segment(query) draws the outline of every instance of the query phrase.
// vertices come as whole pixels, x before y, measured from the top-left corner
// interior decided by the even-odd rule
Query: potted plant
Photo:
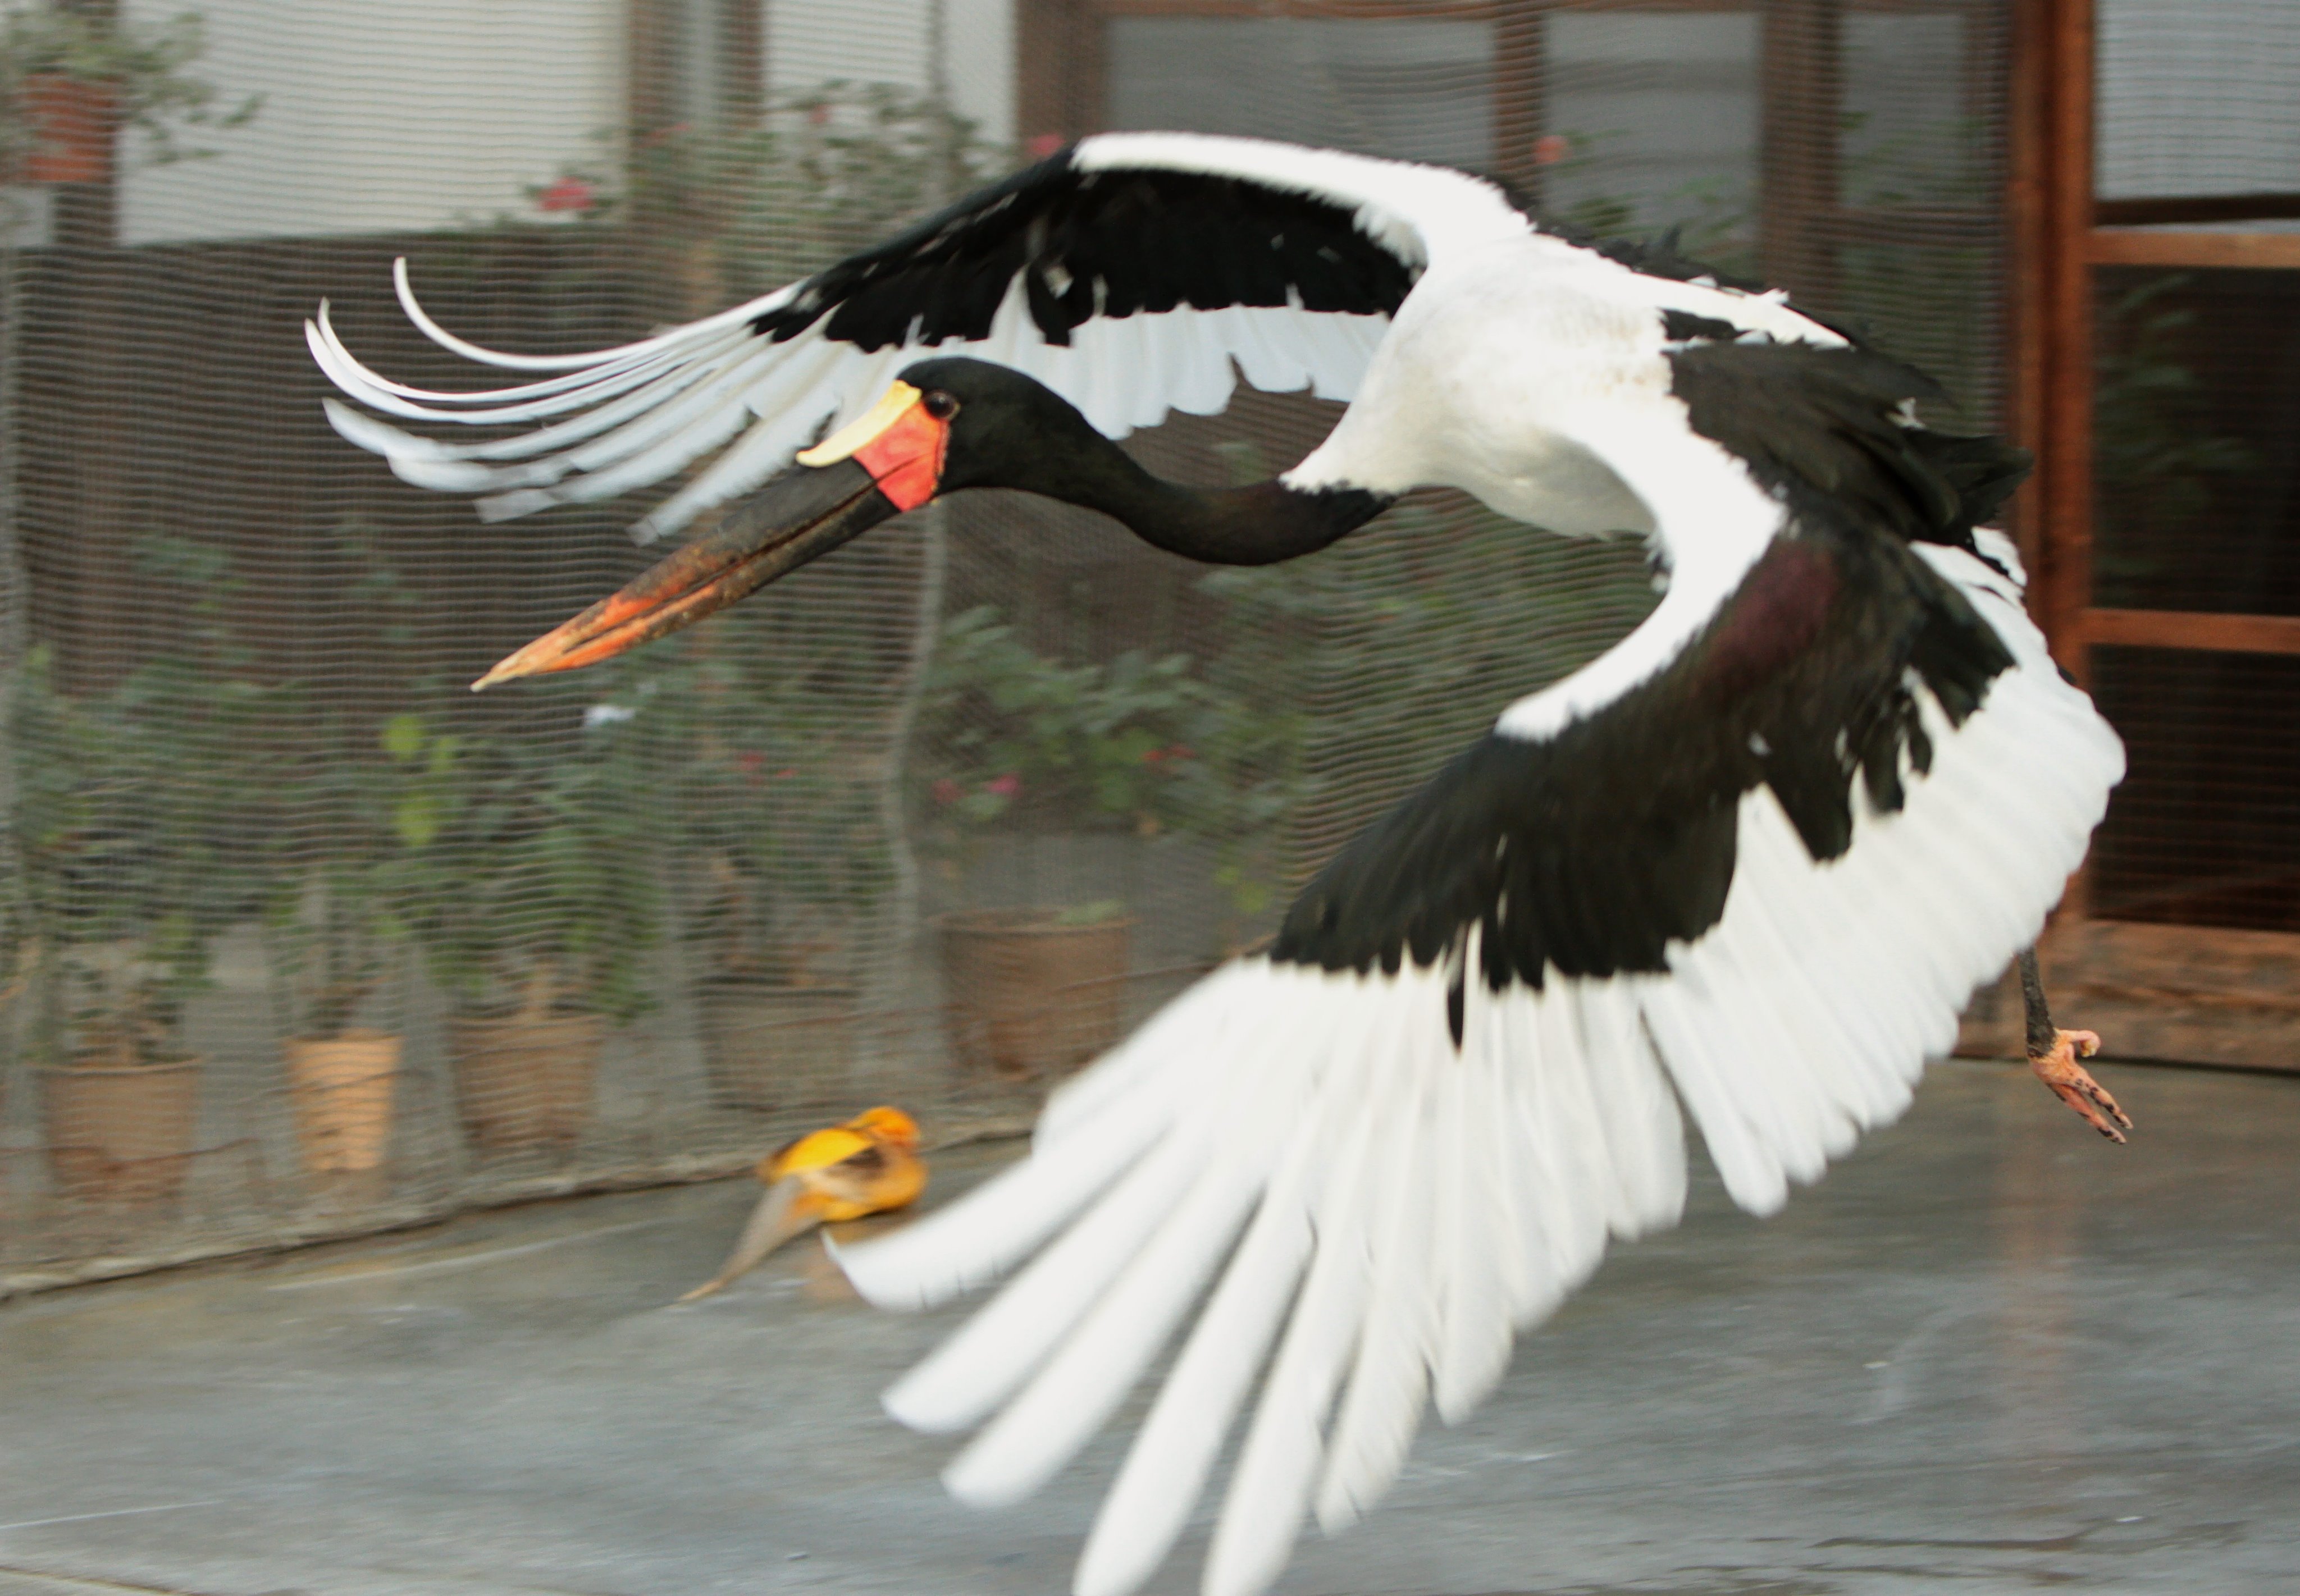
[[[207,985],[212,941],[226,926],[256,912],[262,892],[243,862],[262,824],[262,741],[252,735],[271,690],[227,675],[230,662],[203,632],[196,606],[188,652],[148,661],[104,691],[75,695],[59,688],[53,654],[35,646],[18,675],[9,726],[19,760],[10,827],[23,899],[19,957],[38,1007],[29,1029],[43,1069],[51,1170],[66,1194],[122,1201],[152,1201],[174,1194],[192,1155],[200,1061],[183,1040],[185,1005]]]
[[[76,945],[59,960],[54,977],[68,1006],[64,1060],[42,1071],[50,1174],[64,1195],[112,1202],[143,1203],[171,1198],[180,1188],[195,1148],[199,1076],[204,1060],[183,1049],[178,1029],[181,1003],[193,988],[182,968],[144,959],[131,943],[106,949]]]
[[[190,11],[157,24],[131,24],[104,12],[40,4],[11,11],[0,25],[0,170],[30,183],[104,183],[112,178],[117,136],[130,127],[146,135],[147,159],[158,163],[209,154],[178,142],[181,126],[228,128],[245,122],[257,112],[261,98],[251,97],[228,108],[218,106],[215,86],[183,70],[204,52],[204,21]]]
[[[300,1151],[306,1171],[321,1179],[367,1182],[378,1177],[388,1145],[404,1038],[398,1032],[360,1024],[362,1010],[410,941],[407,900],[424,880],[425,852],[438,837],[459,740],[430,734],[421,716],[401,712],[386,718],[366,736],[319,738],[320,753],[296,791],[301,812],[324,836],[317,854],[309,853],[301,830],[279,862],[277,887],[263,922],[274,995],[281,1007],[282,1052]]]
[[[731,751],[731,775],[754,787],[739,802],[686,811],[688,851],[681,861],[691,910],[684,919],[684,937],[696,956],[692,991],[712,1098],[724,1107],[775,1111],[838,1096],[854,1059],[861,995],[852,929],[882,886],[871,875],[878,828],[868,794],[838,770],[764,758],[754,748]],[[764,801],[778,794],[789,802],[769,814]],[[714,765],[728,750],[717,748],[702,756]]]
[[[946,623],[923,700],[919,765],[923,835],[953,876],[962,877],[969,857],[996,834],[1048,830],[1113,832],[1148,839],[1197,822],[1204,798],[1200,744],[1221,736],[1220,703],[1184,655],[1121,654],[1106,662],[1067,663],[1038,653],[991,608],[966,611]],[[962,1067],[1017,1081],[1062,1072],[1091,1057],[1115,1039],[1123,1017],[1133,922],[1121,902],[1102,901],[953,912],[939,923],[952,1045]]]
[[[858,1042],[862,944],[895,877],[881,804],[883,729],[840,711],[839,702],[888,664],[861,631],[840,634],[794,671],[771,644],[773,615],[737,614],[620,666],[591,718],[612,721],[649,777],[654,807],[665,817],[672,880],[702,1051],[712,1100],[722,1107],[773,1111],[841,1098]]]
[[[571,1150],[590,1118],[596,1067],[608,1031],[646,1009],[643,960],[657,932],[659,893],[638,771],[626,756],[612,725],[591,730],[572,751],[546,745],[540,738],[446,735],[412,716],[395,724],[396,756],[423,776],[400,821],[421,839],[404,860],[405,918],[433,978],[454,1005],[448,1025],[449,1054],[466,1134],[480,1151]]]

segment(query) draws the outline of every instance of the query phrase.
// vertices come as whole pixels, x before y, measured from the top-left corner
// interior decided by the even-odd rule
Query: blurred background
[[[1653,603],[1637,547],[1547,540],[1446,494],[1415,495],[1343,545],[1280,569],[1208,571],[1060,506],[982,492],[905,517],[708,625],[597,669],[471,697],[473,676],[650,562],[624,534],[646,498],[483,527],[462,503],[405,486],[328,428],[299,324],[321,302],[371,367],[431,387],[486,382],[411,329],[390,293],[396,256],[438,321],[483,345],[542,354],[618,344],[775,287],[1085,132],[1161,127],[1290,138],[1484,171],[1581,233],[1655,237],[1849,320],[1945,383],[1942,425],[2007,428],[2042,454],[2016,525],[2054,644],[2130,742],[2134,767],[2046,947],[2062,1013],[2128,1056],[2289,1068],[2300,1042],[2300,7],[2271,0],[14,0],[0,18],[0,1290],[383,1226],[541,1193],[724,1174],[824,1114],[897,1101],[945,1138],[1017,1126],[1050,1083],[1219,958],[1262,935],[1306,873],[1518,696],[1590,659]],[[1307,395],[1242,393],[1221,418],[1178,418],[1129,444],[1155,470],[1204,485],[1267,476],[1307,452],[1337,411]],[[1982,993],[1970,1045],[2003,1046],[2018,1011]]]

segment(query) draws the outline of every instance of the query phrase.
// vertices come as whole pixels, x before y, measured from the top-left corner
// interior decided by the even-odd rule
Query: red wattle
[[[948,439],[947,424],[928,414],[922,406],[914,404],[851,457],[871,473],[879,491],[901,511],[912,510],[931,499],[938,489]]]

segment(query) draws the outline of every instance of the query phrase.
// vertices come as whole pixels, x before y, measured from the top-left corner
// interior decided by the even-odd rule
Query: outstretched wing
[[[458,445],[417,435],[330,400],[328,411],[339,431],[421,486],[479,495],[481,515],[496,520],[650,486],[713,453],[712,462],[634,528],[644,538],[665,534],[768,478],[829,425],[858,413],[921,348],[968,353],[1020,369],[1064,395],[1107,436],[1121,436],[1176,410],[1213,414],[1228,403],[1239,370],[1256,387],[1349,399],[1395,309],[1436,254],[1530,226],[1492,185],[1455,171],[1260,141],[1166,133],[1093,137],[812,277],[708,319],[620,348],[572,356],[514,356],[478,348],[434,324],[416,301],[402,262],[395,277],[405,312],[435,342],[477,362],[548,375],[512,387],[461,394],[411,388],[369,371],[339,342],[324,307],[306,328],[313,356],[346,395],[382,415],[431,425],[541,425],[509,437]]]
[[[1805,350],[1795,393],[1726,407],[1745,457],[1687,428],[1690,399],[1771,347],[1731,345],[1747,353],[1680,357],[1677,396],[1657,406],[1592,406],[1579,436],[1652,510],[1671,586],[1639,630],[1580,673],[1510,708],[1494,732],[1347,850],[1301,895],[1270,955],[1226,966],[1056,1095],[1027,1160],[908,1231],[843,1254],[862,1293],[889,1306],[929,1304],[1031,1259],[986,1309],[888,1393],[896,1417],[931,1431],[988,1423],[945,1475],[962,1499],[1004,1503],[1036,1489],[1104,1422],[1212,1287],[1099,1517],[1076,1580],[1081,1596],[1123,1596],[1170,1549],[1262,1375],[1205,1571],[1213,1596],[1253,1596],[1276,1577],[1308,1512],[1331,1531],[1364,1512],[1397,1474],[1428,1400],[1457,1420],[1500,1378],[1512,1342],[1594,1269],[1607,1241],[1675,1222],[1684,1193],[1681,1101],[1738,1202],[1762,1214],[1906,1104],[1926,1058],[1946,1052],[1968,995],[2036,935],[2122,770],[2116,738],[2056,669],[2023,611],[2011,544],[1964,523],[2003,475],[1971,465],[1957,440],[1904,438],[1891,374],[1857,350]]]

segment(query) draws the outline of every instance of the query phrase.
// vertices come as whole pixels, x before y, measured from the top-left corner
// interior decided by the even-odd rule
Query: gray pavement
[[[1344,1538],[1306,1537],[1282,1592],[1821,1596],[1821,1592],[2300,1592],[2300,1080],[2125,1068],[2101,1072],[2140,1122],[2133,1146],[2105,1145],[2015,1068],[1956,1063],[1938,1069],[1911,1115],[1762,1225],[1733,1213],[1705,1178],[1683,1229],[1621,1251],[1547,1328],[1522,1344],[1506,1384],[1471,1423],[1424,1434],[1390,1500]],[[978,1516],[946,1500],[934,1477],[951,1444],[907,1435],[878,1415],[874,1393],[956,1319],[876,1314],[851,1298],[810,1241],[714,1301],[665,1306],[714,1268],[756,1189],[734,1182],[483,1214],[422,1233],[25,1299],[0,1308],[0,1596],[153,1590],[228,1596],[754,1592],[1057,1592],[1120,1451],[1109,1438],[1042,1498],[1012,1513]],[[932,1196],[946,1196],[1014,1151],[1010,1144],[945,1156]],[[1204,1513],[1154,1591],[1195,1591]]]

